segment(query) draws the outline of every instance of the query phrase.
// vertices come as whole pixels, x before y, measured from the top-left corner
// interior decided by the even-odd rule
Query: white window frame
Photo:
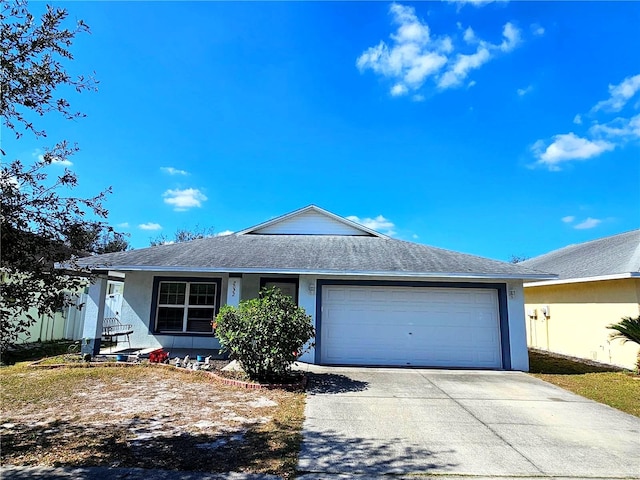
[[[218,284],[212,281],[193,281],[171,280],[160,280],[157,286],[157,299],[155,321],[155,329],[157,333],[168,334],[201,334],[205,335],[214,333],[213,327],[211,331],[203,332],[193,331],[187,330],[188,322],[188,316],[189,308],[212,309],[212,321],[215,320],[216,305]],[[161,288],[163,283],[179,283],[186,284],[185,291],[185,299],[184,304],[160,304],[160,296]],[[183,321],[181,330],[161,330],[158,326],[158,319],[161,308],[183,309]],[[210,284],[214,286],[213,299],[213,305],[189,305],[190,290],[192,284]]]

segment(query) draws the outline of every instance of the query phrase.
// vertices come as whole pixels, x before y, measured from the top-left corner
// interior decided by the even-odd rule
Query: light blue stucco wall
[[[219,342],[212,336],[182,335],[155,335],[150,332],[149,326],[152,304],[153,280],[156,276],[175,277],[222,278],[220,301],[222,306],[226,303],[229,280],[228,275],[180,274],[161,272],[128,272],[126,275],[121,322],[133,324],[134,333],[131,338],[132,346],[138,348],[193,349],[201,348],[208,349],[219,348]],[[509,318],[509,335],[511,368],[515,370],[528,370],[528,357],[524,317],[524,298],[521,280],[502,282],[490,279],[476,279],[476,283],[506,283],[507,293],[507,310]],[[299,275],[298,303],[312,319],[313,325],[317,328],[316,310],[317,302],[317,281],[328,277],[312,275]],[[258,296],[261,275],[257,274],[244,274],[241,281],[241,301]],[[375,280],[402,281],[426,281],[424,278],[379,277]],[[315,352],[312,347],[300,360],[311,363],[315,362]],[[372,280],[371,277],[341,276],[330,279],[357,280]],[[430,278],[428,281],[451,281],[451,279]],[[278,275],[263,275],[271,278]]]
[[[181,274],[162,272],[126,272],[121,318],[121,324],[132,324],[134,332],[131,336],[131,345],[135,348],[141,348],[189,349],[193,348],[212,349],[220,348],[218,340],[211,336],[185,335],[163,335],[150,333],[154,328],[149,328],[152,304],[153,284],[154,277],[222,278],[220,301],[223,306],[226,300],[226,291],[228,283],[228,275]]]

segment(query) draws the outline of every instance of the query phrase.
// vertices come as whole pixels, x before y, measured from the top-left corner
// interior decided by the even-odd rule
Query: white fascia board
[[[276,274],[290,274],[324,276],[335,276],[394,277],[401,278],[405,277],[420,278],[445,278],[468,279],[535,280],[553,278],[547,274],[531,274],[527,275],[503,274],[461,273],[435,272],[408,272],[386,271],[352,271],[320,270],[278,269],[252,268],[206,268],[171,266],[143,266],[109,265],[108,269],[123,272],[132,271],[187,273],[226,273],[230,274],[239,273],[272,275]],[[94,269],[94,271],[104,271],[107,267]]]
[[[640,278],[640,272],[626,272],[628,273],[615,274],[599,276],[564,279],[549,280],[529,282],[524,284],[524,288],[543,286],[548,286],[566,284],[580,283],[602,281],[623,279],[632,278]]]

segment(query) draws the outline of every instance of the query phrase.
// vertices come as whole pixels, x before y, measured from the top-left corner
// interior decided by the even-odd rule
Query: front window
[[[217,283],[210,282],[161,281],[158,288],[156,316],[156,330],[160,332],[172,332],[213,333],[212,322],[215,316],[217,291]]]

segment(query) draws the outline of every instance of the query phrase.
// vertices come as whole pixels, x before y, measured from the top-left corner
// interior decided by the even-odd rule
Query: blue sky
[[[70,94],[71,105],[88,116],[73,122],[51,115],[40,120],[48,138],[2,136],[7,157],[29,161],[62,137],[77,142],[81,150],[70,165],[80,178],[79,195],[91,195],[111,185],[114,190],[107,203],[110,224],[129,234],[132,247],[144,247],[161,233],[171,238],[177,228],[208,227],[218,233],[237,231],[312,203],[398,238],[503,260],[513,255],[537,256],[551,249],[640,228],[640,2],[503,2],[400,2],[61,2],[73,19],[82,19],[91,27],[91,35],[79,35],[72,49],[76,59],[67,66],[74,73],[94,72],[100,82],[98,93]],[[32,12],[45,8],[43,3],[32,3]],[[51,175],[63,167],[52,165]]]

